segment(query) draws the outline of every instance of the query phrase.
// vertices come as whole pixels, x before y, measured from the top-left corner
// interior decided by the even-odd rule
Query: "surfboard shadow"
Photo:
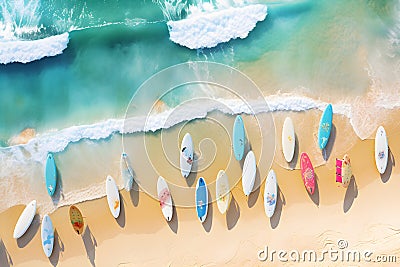
[[[131,190],[129,192],[130,197],[132,204],[136,207],[138,206],[139,202],[139,186],[135,179],[134,178]]]
[[[209,202],[208,203],[208,207],[207,216],[205,220],[202,224],[202,225],[206,232],[210,232],[212,226],[213,216],[213,204],[211,200],[210,202],[211,198],[212,200],[210,192],[207,188],[208,198]]]
[[[313,195],[310,195],[307,189],[307,192],[310,198],[318,208],[319,206],[320,199],[319,195],[318,176],[315,172],[315,190]]]
[[[325,161],[328,161],[329,157],[330,158],[333,148],[334,144],[336,140],[336,135],[337,131],[335,126],[333,123],[332,126],[330,136],[325,148],[321,151],[322,153],[322,155]]]
[[[3,240],[0,239],[0,266],[9,267],[14,265],[12,260],[11,256],[6,248],[4,243]]]
[[[343,204],[343,210],[346,214],[348,212],[352,205],[355,199],[358,195],[358,188],[354,175],[353,175],[347,188]]]
[[[64,252],[64,244],[60,238],[56,229],[54,232],[54,244],[53,251],[50,257],[49,256],[49,260],[52,265],[53,266],[57,266],[60,256],[61,253]]]
[[[120,198],[120,213],[117,219],[116,220],[118,224],[121,228],[125,227],[126,219],[125,212],[125,208],[124,199],[120,193],[119,192]]]
[[[244,161],[244,159],[248,152],[252,150],[252,147],[250,142],[247,136],[247,132],[246,131],[245,138],[245,143],[243,156],[241,160],[239,161],[243,163]],[[233,156],[233,153],[232,154]]]
[[[293,156],[292,161],[288,163],[290,169],[294,170],[296,168],[298,161],[300,152],[299,151],[299,143],[297,134],[295,134],[295,148]]]
[[[270,219],[270,224],[272,228],[272,229],[276,229],[276,228],[279,224],[282,212],[283,206],[286,205],[286,201],[284,195],[281,190],[278,184],[277,196],[278,195],[276,207],[273,215]]]
[[[387,167],[384,173],[382,174],[380,174],[381,179],[383,183],[387,183],[389,180],[391,176],[393,167],[395,166],[395,161],[394,156],[390,148],[389,147]]]
[[[230,204],[227,211],[226,212],[226,222],[228,230],[230,230],[234,228],[237,223],[240,216],[240,207],[237,202],[232,193],[231,191],[231,199]]]
[[[260,173],[258,167],[256,167],[256,175],[254,184],[253,189],[253,190],[248,197],[248,207],[251,208],[255,205],[258,199],[260,192],[260,188],[261,182]],[[254,189],[255,187],[255,191]]]
[[[89,225],[87,225],[87,226],[83,235],[82,234],[82,239],[84,244],[87,256],[92,266],[96,266],[95,261],[95,250],[97,246],[97,242],[90,230]]]
[[[176,234],[177,234],[178,226],[178,215],[176,210],[176,206],[175,206],[173,198],[171,196],[172,200],[172,206],[173,212],[172,217],[170,221],[167,221],[168,225],[172,231]]]
[[[23,236],[18,239],[17,240],[17,244],[19,248],[24,248],[34,237],[38,231],[40,224],[40,216],[37,214],[35,214],[34,218],[31,224],[28,229],[24,234]]]

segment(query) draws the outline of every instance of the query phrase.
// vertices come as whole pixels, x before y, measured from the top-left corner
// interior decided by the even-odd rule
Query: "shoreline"
[[[209,193],[213,201],[209,208],[209,216],[203,225],[197,220],[194,208],[186,208],[178,205],[174,209],[174,216],[171,223],[167,223],[163,217],[157,201],[143,190],[127,192],[119,190],[123,200],[120,219],[115,220],[110,214],[105,197],[77,204],[83,214],[89,230],[82,237],[75,235],[68,221],[68,206],[58,208],[50,216],[57,233],[57,240],[51,260],[45,258],[41,247],[39,217],[38,213],[27,233],[16,242],[12,237],[12,230],[24,205],[19,205],[10,208],[0,214],[0,236],[4,246],[0,245],[0,263],[6,267],[5,256],[9,253],[14,266],[50,265],[69,266],[79,264],[83,266],[114,266],[118,263],[126,263],[119,266],[149,265],[170,263],[174,266],[210,264],[217,265],[228,263],[235,266],[272,263],[258,261],[256,253],[266,245],[279,249],[313,249],[320,251],[340,238],[348,240],[350,248],[364,248],[368,243],[374,251],[388,254],[397,252],[396,248],[400,243],[394,237],[400,218],[392,213],[389,203],[398,203],[396,189],[400,182],[395,179],[399,174],[394,161],[388,165],[388,173],[381,177],[376,169],[373,155],[374,139],[360,140],[356,138],[349,151],[341,146],[343,135],[349,129],[345,117],[335,115],[333,122],[336,128],[336,137],[327,163],[316,168],[318,188],[312,198],[307,194],[298,169],[284,168],[279,161],[280,128],[286,115],[290,114],[294,122],[300,149],[312,146],[313,139],[306,137],[319,119],[319,111],[297,113],[287,112],[273,113],[277,142],[273,167],[277,175],[280,196],[274,216],[269,220],[264,213],[263,196],[265,175],[260,175],[261,188],[255,189],[248,199],[242,193],[240,180],[232,189],[233,198],[227,215],[221,215],[216,206],[214,193],[210,188]],[[335,157],[341,158],[347,152],[351,158],[354,177],[346,190],[335,183]],[[400,156],[399,128],[400,124],[392,123],[385,126],[394,160]],[[211,175],[227,163],[225,158],[216,158],[211,167],[201,171],[208,183],[214,179]],[[256,147],[260,141],[250,123],[245,126],[252,146]],[[138,171],[134,164],[135,174],[156,180],[157,176],[143,165],[144,171]],[[164,171],[163,175],[184,186],[182,176],[174,178],[176,170]],[[220,120],[232,125],[235,116],[219,115]],[[393,110],[387,121],[393,122],[400,114],[400,110]],[[187,127],[203,127],[202,122],[189,122]],[[233,171],[240,171],[240,163],[233,161]],[[115,166],[114,173],[119,173],[118,160],[109,166]],[[150,148],[159,153],[155,142]],[[145,163],[137,159],[130,159],[140,165]],[[94,175],[100,175],[104,170],[97,169]],[[174,135],[176,130],[172,129],[165,134]],[[175,140],[164,144],[175,146]],[[162,169],[166,166],[161,162],[157,167]],[[224,138],[215,137],[224,145]],[[371,241],[370,232],[374,233],[374,242]],[[245,124],[251,121],[245,114]],[[210,147],[205,143],[203,151]],[[224,247],[223,253],[216,248]],[[69,171],[77,174],[79,169]],[[109,251],[113,252],[113,257],[109,257]],[[114,158],[120,153],[113,152]],[[149,138],[157,138],[156,133]],[[139,142],[133,138],[132,143]],[[361,228],[359,222],[364,222]]]

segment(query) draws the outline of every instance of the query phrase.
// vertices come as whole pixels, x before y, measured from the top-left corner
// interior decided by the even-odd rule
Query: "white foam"
[[[62,53],[65,48],[66,50],[69,40],[69,36],[68,32],[63,34],[57,35],[42,39],[37,40],[25,41],[18,40],[8,41],[2,41],[0,48],[0,64],[6,64],[15,62],[26,63],[44,58],[58,55]]]
[[[292,111],[299,112],[314,109],[323,110],[328,103],[303,96],[292,94],[279,94],[268,96],[263,99],[253,100],[249,102],[244,102],[240,99],[227,99],[221,98],[207,99],[200,105],[195,101],[188,101],[181,106],[148,116],[139,116],[130,118],[126,121],[122,119],[111,119],[89,125],[75,126],[38,135],[32,139],[26,144],[13,146],[0,149],[0,158],[2,162],[0,169],[0,188],[7,188],[7,191],[13,192],[13,187],[20,188],[25,184],[35,184],[38,177],[41,177],[44,164],[48,152],[62,152],[70,143],[77,142],[83,139],[96,140],[107,138],[115,134],[121,134],[148,131],[155,131],[169,128],[181,122],[206,117],[209,112],[218,110],[227,114],[237,114],[241,113],[252,114],[264,112]],[[105,194],[103,182],[88,187],[70,192],[64,192],[63,198],[55,205],[47,196],[43,198],[41,193],[36,199],[44,199],[38,202],[42,207],[39,213],[50,212],[61,206],[103,197]],[[11,199],[7,198],[0,202],[0,212],[14,205],[29,202],[25,197],[37,194],[35,188],[27,188],[26,194],[19,194]],[[354,111],[352,105],[347,103],[333,103],[333,113],[343,115],[349,118],[356,133],[363,132],[357,128],[357,123],[352,123]],[[41,192],[41,184],[37,190]]]
[[[250,102],[244,102],[239,99],[228,99],[218,98],[203,102],[200,109],[196,101],[190,101],[183,106],[185,112],[178,111],[182,106],[168,109],[160,113],[153,114],[149,116],[142,116],[132,117],[126,120],[122,119],[112,119],[88,125],[73,126],[60,130],[55,130],[38,135],[25,144],[2,148],[0,151],[9,151],[16,155],[23,156],[23,154],[17,151],[23,150],[29,152],[29,159],[43,164],[45,160],[48,152],[58,153],[64,150],[70,143],[74,143],[84,139],[93,140],[98,140],[107,138],[115,133],[124,134],[147,131],[156,131],[162,129],[166,129],[182,122],[206,117],[207,113],[217,110],[229,114],[241,114],[239,113],[253,114],[264,112],[287,111],[303,111],[313,109],[318,109],[323,110],[328,103],[303,96],[291,94],[280,94],[276,95],[272,95],[260,100],[254,100]],[[333,109],[334,113],[351,117],[351,104],[342,103],[333,105]]]
[[[103,181],[99,183],[90,185],[90,186],[81,189],[63,193],[62,198],[61,196],[57,203],[53,203],[51,199],[47,197],[40,202],[38,202],[39,212],[40,214],[44,214],[53,212],[59,207],[71,205],[79,203],[86,201],[98,199],[102,197],[106,196],[105,191],[105,186]]]
[[[220,98],[207,100],[202,103],[200,108],[196,101],[190,101],[181,106],[147,116],[140,116],[132,117],[126,120],[122,119],[112,119],[88,125],[73,126],[60,130],[55,130],[37,135],[26,144],[7,147],[0,150],[1,154],[8,151],[8,156],[17,157],[24,157],[27,152],[30,160],[41,164],[44,163],[48,152],[58,153],[62,151],[71,143],[79,142],[84,139],[93,140],[98,140],[107,138],[116,133],[123,134],[147,131],[156,131],[162,129],[166,129],[182,122],[206,117],[209,112],[217,110],[227,114],[238,114],[242,113],[251,114],[255,114],[263,112],[294,111],[298,112],[313,109],[323,110],[328,103],[320,100],[316,100],[308,97],[292,94],[277,94],[269,96],[264,99],[245,102],[239,99],[226,99]],[[347,117],[351,120],[354,112],[352,104],[342,102],[333,104],[333,110],[335,114],[340,114]],[[390,110],[392,106],[398,107],[399,103],[396,104],[390,103],[389,107],[382,107]],[[24,158],[13,158],[17,161],[24,161]],[[185,112],[177,110],[184,108]]]
[[[214,47],[221,43],[227,42],[233,39],[239,38],[243,39],[247,37],[250,31],[252,31],[255,27],[257,22],[264,20],[267,14],[267,6],[259,4],[240,7],[232,7],[225,9],[210,10],[207,7],[207,11],[201,11],[197,8],[190,8],[191,14],[185,19],[174,21],[168,21],[167,24],[169,29],[170,39],[174,42],[191,49],[208,48]]]

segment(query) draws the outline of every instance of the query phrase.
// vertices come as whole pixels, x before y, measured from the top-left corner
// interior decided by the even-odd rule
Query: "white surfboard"
[[[106,181],[106,192],[109,208],[114,218],[118,218],[118,217],[120,213],[120,198],[118,188],[114,179],[109,175],[108,174]]]
[[[192,167],[193,161],[193,144],[191,136],[189,133],[186,133],[182,141],[180,151],[180,163],[181,173],[184,178],[187,178],[190,173]]]
[[[13,237],[16,239],[20,238],[27,230],[31,224],[33,220],[36,213],[36,200],[33,200],[27,205],[21,214],[17,222],[14,230]]]
[[[216,185],[216,194],[217,204],[219,211],[223,214],[228,210],[230,202],[231,196],[228,177],[225,172],[226,171],[220,170],[217,176]]]
[[[274,171],[270,170],[267,177],[265,184],[264,197],[264,204],[265,212],[268,218],[271,218],[274,214],[277,201],[277,184],[276,175]]]
[[[244,193],[247,197],[251,193],[254,185],[256,173],[256,162],[255,157],[253,151],[249,151],[247,155],[246,156],[243,166],[242,175],[242,185]]]
[[[46,256],[50,257],[52,253],[54,244],[54,230],[52,222],[48,214],[45,214],[42,220],[41,229],[41,233],[42,247]]]
[[[282,149],[285,159],[287,162],[291,162],[293,158],[295,149],[295,133],[293,123],[290,117],[286,117],[286,118],[283,125],[282,132]]]
[[[133,172],[128,155],[126,154],[128,153],[123,153],[121,154],[120,167],[121,175],[124,185],[124,187],[126,191],[130,191],[132,189],[133,181]]]
[[[172,219],[173,213],[172,199],[171,194],[169,190],[168,185],[164,178],[160,175],[157,182],[157,192],[160,205],[163,215],[168,222]]]
[[[376,132],[375,143],[375,160],[377,168],[380,174],[382,174],[386,171],[388,160],[388,143],[386,134],[385,129],[381,125]]]

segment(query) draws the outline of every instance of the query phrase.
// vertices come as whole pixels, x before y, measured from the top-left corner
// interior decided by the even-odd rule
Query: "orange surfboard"
[[[315,190],[315,175],[313,167],[308,155],[306,155],[308,154],[303,152],[301,155],[300,163],[302,178],[305,186],[310,195],[313,195]]]
[[[76,206],[72,205],[70,208],[69,212],[70,218],[71,223],[75,232],[80,235],[83,233],[84,228],[84,224],[83,217],[80,211]]]

